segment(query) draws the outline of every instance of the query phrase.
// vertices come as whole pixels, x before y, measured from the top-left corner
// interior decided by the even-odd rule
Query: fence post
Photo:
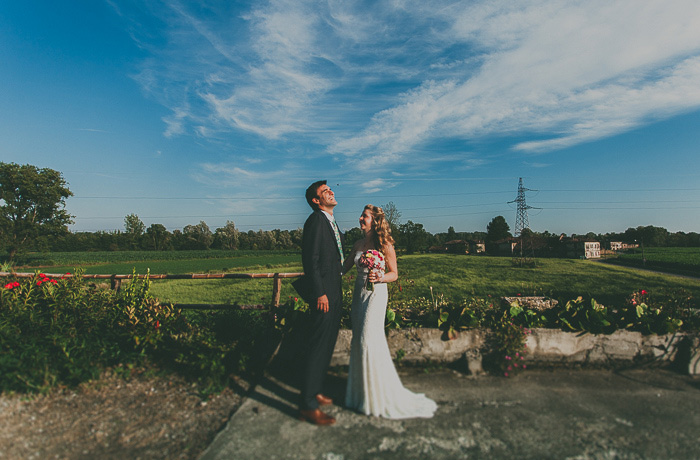
[[[278,273],[275,273],[273,279],[273,296],[272,306],[277,307],[279,306],[281,291],[281,278]]]
[[[121,279],[117,279],[116,276],[116,274],[115,274],[110,278],[111,284],[111,289],[115,291],[119,291],[120,289],[121,283]]]

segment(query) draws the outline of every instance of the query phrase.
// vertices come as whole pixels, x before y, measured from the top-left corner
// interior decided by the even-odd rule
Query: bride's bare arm
[[[395,281],[398,279],[397,263],[396,258],[396,254],[393,245],[390,244],[383,248],[383,250],[385,257],[386,270],[383,276],[379,277],[374,273],[370,273],[369,280],[371,282],[380,282],[387,283]]]

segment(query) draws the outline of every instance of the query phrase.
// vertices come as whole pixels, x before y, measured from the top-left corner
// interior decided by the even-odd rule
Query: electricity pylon
[[[525,191],[535,191],[524,187],[522,178],[519,178],[518,193],[517,198],[509,203],[517,203],[517,208],[515,232],[515,236],[520,239],[520,254],[519,258],[515,258],[520,265],[534,263],[534,250],[529,232],[526,238],[523,235],[523,230],[530,230],[527,209],[539,209],[526,205]]]

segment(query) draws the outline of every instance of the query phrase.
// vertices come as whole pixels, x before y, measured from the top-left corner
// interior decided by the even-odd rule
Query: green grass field
[[[645,248],[643,252],[640,248],[631,253],[620,254],[617,260],[618,263],[630,266],[636,266],[692,276],[700,277],[700,248],[671,247],[673,248]]]
[[[398,262],[401,290],[397,289],[398,283],[392,286],[392,301],[400,301],[418,297],[429,298],[433,295],[442,295],[449,299],[459,300],[467,296],[492,297],[523,295],[546,295],[564,302],[579,296],[592,297],[600,302],[609,304],[620,303],[633,292],[642,289],[652,292],[667,292],[685,289],[696,299],[700,298],[700,281],[585,260],[563,259],[538,259],[536,268],[514,267],[510,258],[433,254],[400,256]],[[45,272],[61,274],[80,266],[88,273],[118,274],[145,273],[148,268],[152,273],[261,272],[302,272],[301,259],[299,252],[252,251],[243,253],[226,251],[179,252],[83,253],[54,253],[35,259]],[[257,280],[154,280],[151,292],[162,300],[180,303],[269,303],[272,293],[272,279]],[[283,280],[281,296],[282,301],[296,295],[289,280]],[[345,290],[351,289],[353,276],[349,275],[344,279]],[[71,261],[77,263],[46,266],[48,260],[59,262]],[[18,271],[33,271],[37,267],[18,267]]]
[[[455,300],[470,294],[480,297],[492,296],[545,295],[564,301],[581,296],[594,298],[603,303],[613,303],[622,301],[633,292],[642,289],[649,291],[686,289],[692,292],[696,298],[700,298],[700,280],[693,280],[610,265],[594,261],[570,259],[538,259],[536,268],[522,268],[514,266],[510,258],[437,255],[404,256],[399,262],[399,269],[404,276],[415,281],[415,285],[408,292],[415,291],[417,295],[430,296],[430,285],[434,291]]]
[[[153,274],[214,273],[249,271],[268,271],[293,264],[301,265],[301,254],[297,251],[233,251],[211,250],[209,251],[162,251],[84,252],[37,254],[25,258],[31,263],[16,267],[17,271],[32,271],[39,269],[53,273],[73,272],[78,267],[83,269],[86,274],[130,274],[134,269],[138,273],[146,273],[147,269]]]

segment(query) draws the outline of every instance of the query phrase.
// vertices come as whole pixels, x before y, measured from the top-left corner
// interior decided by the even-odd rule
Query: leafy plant
[[[439,316],[437,322],[438,327],[442,330],[447,338],[451,340],[456,338],[458,332],[472,328],[482,327],[487,323],[487,319],[494,308],[494,304],[489,299],[475,298],[469,298],[458,304],[443,303],[439,311]]]
[[[274,341],[274,334],[269,334],[269,324],[263,314],[238,311],[183,312],[150,296],[148,278],[141,280],[134,278],[117,292],[97,288],[83,280],[78,271],[74,277],[67,276],[56,278],[39,273],[28,279],[8,279],[0,289],[0,391],[33,391],[44,392],[58,385],[72,386],[98,376],[103,369],[114,367],[123,371],[152,363],[198,382],[202,392],[218,391],[226,385],[231,374],[250,372],[266,360],[257,358],[269,340]]]
[[[574,300],[568,301],[565,306],[558,314],[558,319],[565,330],[576,331],[583,331],[598,334],[602,333],[607,334],[614,332],[618,327],[611,319],[608,309],[591,298],[589,302],[584,301],[583,297],[579,296]]]
[[[512,376],[523,370],[528,366],[525,364],[526,338],[531,332],[528,328],[514,323],[509,311],[505,310],[502,314],[492,326],[491,326],[487,341],[487,347],[484,359],[484,364],[486,368],[496,373],[501,373],[506,377]]]

